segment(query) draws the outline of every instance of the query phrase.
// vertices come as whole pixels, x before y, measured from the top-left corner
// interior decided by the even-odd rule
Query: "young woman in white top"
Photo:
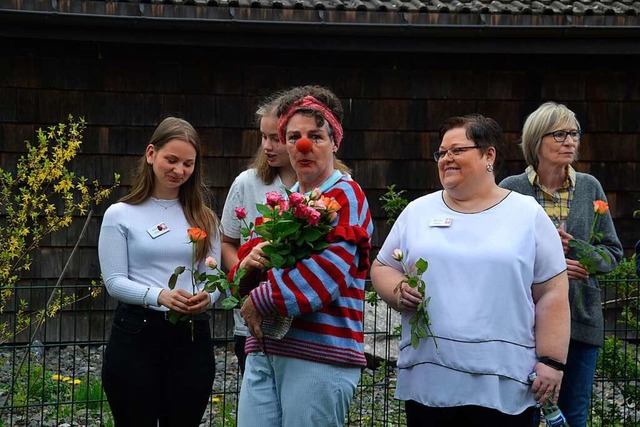
[[[140,160],[130,193],[108,208],[104,215],[99,240],[99,260],[108,293],[119,301],[105,353],[102,376],[104,388],[117,426],[154,427],[197,427],[206,408],[214,377],[215,362],[208,316],[205,312],[212,305],[219,293],[193,292],[190,273],[180,275],[174,289],[169,289],[168,280],[177,266],[191,267],[193,257],[197,271],[206,271],[205,258],[209,256],[220,261],[220,243],[217,218],[207,203],[207,190],[203,182],[201,151],[198,135],[189,123],[181,119],[170,117],[161,122],[155,131]],[[187,230],[197,226],[209,235],[198,243],[194,257]],[[171,310],[190,315],[188,320],[170,323],[166,315]]]

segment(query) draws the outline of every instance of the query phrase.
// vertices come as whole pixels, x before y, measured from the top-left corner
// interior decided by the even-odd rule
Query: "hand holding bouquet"
[[[175,269],[168,282],[169,289],[174,290],[178,277],[186,271],[190,272],[191,276],[192,294],[195,295],[200,284],[204,285],[201,291],[208,292],[213,292],[217,289],[226,297],[222,302],[222,307],[226,309],[231,309],[240,305],[239,294],[239,283],[246,272],[241,269],[237,271],[233,280],[229,280],[226,274],[219,267],[215,259],[211,257],[206,258],[205,263],[214,273],[198,272],[196,265],[196,250],[198,242],[204,240],[207,236],[206,232],[200,228],[194,227],[187,230],[189,242],[192,246],[192,258],[190,267],[180,266]],[[174,324],[178,321],[190,319],[191,315],[171,310],[168,315],[167,319]]]
[[[570,240],[568,243],[570,248],[576,249],[576,253],[577,259],[584,268],[591,274],[597,273],[598,255],[608,263],[611,261],[609,254],[601,247],[594,246],[594,244],[600,241],[603,236],[601,232],[596,232],[597,223],[600,217],[605,215],[609,210],[608,203],[601,200],[597,200],[593,202],[594,208],[594,218],[591,225],[590,236],[588,242],[576,240]]]
[[[246,211],[244,207],[235,208],[236,217],[244,223],[241,232],[244,238],[256,237],[254,239],[269,243],[260,247],[268,258],[261,262],[267,268],[293,268],[299,260],[308,258],[312,255],[320,252],[328,247],[327,235],[333,228],[332,223],[337,219],[337,212],[341,207],[338,202],[331,198],[324,197],[319,189],[315,189],[307,196],[296,192],[286,191],[286,197],[276,192],[270,192],[266,194],[266,204],[256,204],[257,211],[263,216],[256,221],[256,226],[252,223],[246,224]],[[286,334],[293,320],[292,316],[283,316],[275,314],[263,318],[262,329],[265,336],[275,339],[280,339]],[[254,286],[260,286],[257,282]]]
[[[270,243],[262,248],[269,258],[265,263],[266,268],[286,268],[295,266],[296,262],[309,257],[313,254],[319,253],[329,246],[326,236],[332,228],[331,224],[337,217],[337,212],[341,207],[335,199],[323,197],[319,189],[315,189],[308,196],[295,192],[286,191],[286,199],[282,194],[275,192],[266,193],[266,203],[256,205],[258,211],[262,216],[262,222],[256,225],[246,223],[246,210],[242,207],[237,207],[235,211],[237,218],[244,222],[241,232],[244,237],[248,237],[254,233]]]

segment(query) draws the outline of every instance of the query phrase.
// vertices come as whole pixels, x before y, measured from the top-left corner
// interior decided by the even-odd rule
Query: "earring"
[[[488,173],[492,173],[494,169],[492,164],[490,162],[488,165],[487,163],[486,169]]]

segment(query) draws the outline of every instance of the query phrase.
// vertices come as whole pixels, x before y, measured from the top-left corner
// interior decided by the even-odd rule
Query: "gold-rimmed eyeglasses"
[[[433,153],[433,157],[436,162],[445,157],[445,155],[449,155],[451,157],[457,157],[459,156],[468,150],[472,149],[481,148],[475,144],[474,146],[456,147],[447,150],[437,151]]]

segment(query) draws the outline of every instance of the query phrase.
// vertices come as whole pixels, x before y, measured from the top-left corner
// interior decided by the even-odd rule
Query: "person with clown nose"
[[[320,195],[335,200],[340,207],[328,233],[326,249],[297,261],[293,267],[271,268],[262,274],[263,280],[250,291],[241,311],[250,333],[245,348],[247,355],[238,408],[238,426],[326,427],[344,425],[360,376],[362,367],[366,366],[363,329],[364,285],[369,266],[370,237],[373,229],[368,202],[362,189],[351,177],[335,168],[335,155],[343,140],[343,108],[337,96],[328,89],[320,86],[303,86],[290,89],[281,96],[277,109],[279,141],[286,146],[297,180],[290,191],[314,197]],[[248,276],[263,269],[269,259],[263,248],[271,243],[258,238],[249,241],[238,250],[239,261],[235,269],[245,269]],[[266,337],[262,330],[262,319],[275,313],[293,317],[290,329],[281,339]]]

